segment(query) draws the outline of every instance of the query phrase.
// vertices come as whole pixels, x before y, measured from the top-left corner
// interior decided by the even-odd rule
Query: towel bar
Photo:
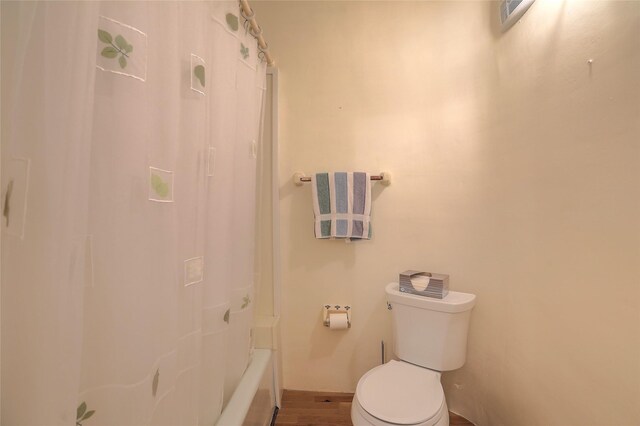
[[[311,177],[307,177],[304,173],[300,172],[296,172],[293,176],[293,180],[296,185],[299,186],[303,185],[305,183],[311,182]],[[386,185],[390,185],[390,173],[386,172],[383,172],[378,175],[371,175],[370,178],[371,181],[381,181],[382,184]]]

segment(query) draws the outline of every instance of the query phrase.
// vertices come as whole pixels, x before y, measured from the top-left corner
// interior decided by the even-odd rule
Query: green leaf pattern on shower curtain
[[[86,402],[83,401],[77,408],[76,422],[76,426],[82,426],[82,422],[92,417],[95,412],[95,410],[93,410],[87,411],[87,406]]]
[[[243,303],[241,307],[241,309],[243,309],[247,307],[250,304],[251,300],[248,294],[247,295],[243,297]]]
[[[133,51],[133,45],[129,44],[122,35],[117,35],[114,39],[110,33],[102,29],[98,29],[98,40],[108,45],[101,50],[101,55],[106,58],[113,59],[119,56],[118,60],[119,64],[122,69],[126,68],[127,64],[127,58],[129,58],[129,54]]]
[[[166,198],[169,192],[169,187],[168,183],[164,181],[161,177],[156,174],[151,174],[151,184],[154,191],[158,196],[162,198]]]
[[[193,71],[195,76],[198,80],[203,88],[204,86],[205,88],[205,69],[203,65],[199,65],[195,66]]]
[[[104,30],[100,29],[98,29],[98,37],[101,42],[109,44],[112,43],[113,40],[111,34],[108,32]]]
[[[231,13],[227,13],[225,18],[228,25],[230,29],[234,32],[238,30],[239,26],[239,21],[237,16]]]
[[[152,384],[152,396],[154,397],[156,396],[159,383],[159,369],[158,367],[154,376]]]
[[[246,60],[249,56],[249,48],[247,47],[242,43],[241,42],[241,47],[240,52],[243,58],[244,59]]]

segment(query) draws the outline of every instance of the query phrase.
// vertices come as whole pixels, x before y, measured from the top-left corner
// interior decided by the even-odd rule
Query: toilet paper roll
[[[329,315],[329,328],[333,330],[348,329],[348,318],[346,313],[333,313]]]

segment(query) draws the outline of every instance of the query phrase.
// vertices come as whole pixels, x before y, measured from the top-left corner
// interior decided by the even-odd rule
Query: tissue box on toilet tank
[[[440,299],[445,298],[449,291],[449,275],[419,271],[408,270],[401,273],[399,277],[399,291],[412,294]]]

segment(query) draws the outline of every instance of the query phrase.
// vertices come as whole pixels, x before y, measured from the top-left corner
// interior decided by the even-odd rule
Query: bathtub
[[[276,403],[274,387],[272,351],[268,349],[255,349],[252,355],[251,360],[231,398],[219,417],[216,425],[221,426],[265,426],[270,424]]]

